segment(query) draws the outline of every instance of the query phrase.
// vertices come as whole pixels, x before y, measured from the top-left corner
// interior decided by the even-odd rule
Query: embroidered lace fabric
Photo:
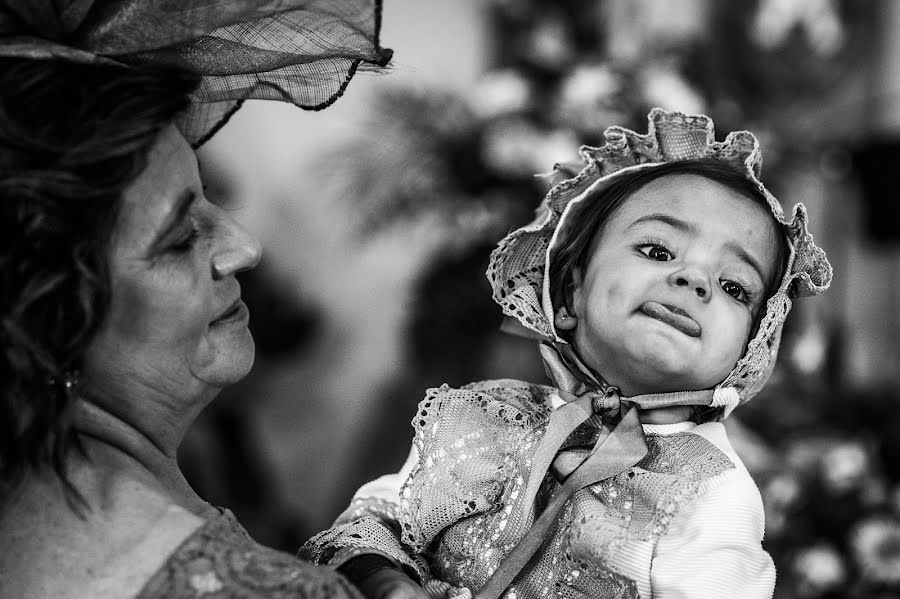
[[[136,599],[186,599],[203,598],[254,599],[264,597],[268,599],[326,598],[343,599],[362,599],[355,587],[330,569],[306,563],[293,556],[261,546],[252,539],[229,511],[224,511],[219,517],[209,520],[176,549],[164,565],[148,582]]]
[[[648,133],[643,135],[620,127],[610,127],[605,133],[605,144],[599,147],[581,147],[583,166],[578,174],[555,185],[544,199],[533,222],[509,234],[492,253],[487,275],[493,290],[493,296],[504,312],[543,338],[564,343],[553,326],[553,308],[549,286],[549,266],[556,250],[579,224],[579,212],[619,173],[684,159],[707,158],[724,162],[746,176],[766,198],[773,215],[782,227],[791,247],[788,267],[776,293],[768,301],[756,335],[750,340],[746,352],[719,387],[736,389],[742,402],[746,402],[762,388],[774,368],[782,327],[794,298],[820,293],[830,285],[832,270],[822,250],[816,246],[807,228],[807,213],[802,204],[796,205],[789,220],[785,216],[780,204],[759,180],[762,161],[758,140],[747,131],[730,133],[723,142],[715,142],[712,120],[702,115],[693,116],[654,109],[649,115]]]
[[[386,555],[413,570],[423,582],[435,578],[476,592],[531,526],[559,484],[551,474],[544,478],[532,510],[524,509],[532,456],[546,428],[553,389],[514,381],[490,381],[456,389],[445,387],[429,390],[413,422],[418,461],[401,489],[399,503],[360,499],[329,530],[313,538],[304,549],[305,556],[320,563],[333,563],[342,550],[365,548]],[[727,456],[706,440],[691,433],[647,436],[650,453],[634,468],[579,492],[570,500],[547,542],[507,591],[506,597],[526,599],[541,597],[638,597],[636,583],[610,565],[610,558],[626,543],[652,543],[664,535],[676,514],[697,496],[702,482],[735,467]],[[573,433],[565,447],[593,444],[598,432],[587,424]]]
[[[194,104],[178,124],[187,139],[197,146],[210,137],[246,99],[285,100],[305,109],[317,110],[327,107],[341,95],[357,69],[387,65],[392,51],[380,48],[381,0],[241,0],[180,0],[176,2],[69,0],[8,0],[0,4],[0,56],[14,56],[37,59],[58,58],[77,61],[177,67],[202,75],[201,85],[193,96]]]

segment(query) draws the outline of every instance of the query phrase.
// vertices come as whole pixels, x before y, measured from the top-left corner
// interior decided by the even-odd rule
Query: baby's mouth
[[[643,314],[669,325],[687,335],[693,337],[700,337],[702,331],[701,326],[684,312],[678,308],[651,301],[643,303],[638,310]]]

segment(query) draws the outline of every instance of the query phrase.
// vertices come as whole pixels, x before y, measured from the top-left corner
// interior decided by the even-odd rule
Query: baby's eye
[[[749,299],[747,292],[742,286],[732,281],[727,280],[722,282],[722,289],[729,295],[740,302],[747,303]]]
[[[668,261],[674,258],[670,251],[663,246],[655,244],[649,244],[639,247],[640,251],[653,260],[662,261]]]

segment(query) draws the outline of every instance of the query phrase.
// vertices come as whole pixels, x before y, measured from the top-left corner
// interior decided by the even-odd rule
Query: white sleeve
[[[683,509],[673,520],[668,532],[658,542],[651,566],[652,598],[657,599],[715,599],[719,598],[740,599],[771,599],[775,585],[775,569],[771,556],[760,547],[764,531],[763,507],[759,491],[748,474],[739,468],[721,475],[721,481]]]
[[[361,486],[353,496],[353,500],[362,499],[378,499],[398,504],[400,500],[400,491],[418,461],[418,451],[413,443],[408,458],[398,473],[384,475]]]

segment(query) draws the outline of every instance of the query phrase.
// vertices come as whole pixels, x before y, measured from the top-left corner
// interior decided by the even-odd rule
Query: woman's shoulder
[[[137,598],[175,597],[180,598],[214,596],[264,597],[275,599],[291,597],[359,597],[354,587],[330,569],[305,562],[292,555],[262,546],[254,541],[229,511],[224,511],[217,517],[211,518],[181,543],[145,585]]]
[[[138,501],[126,502],[111,498],[106,502],[92,502],[86,505],[65,498],[58,491],[58,482],[32,477],[3,508],[0,520],[0,576],[4,581],[0,597],[40,598],[87,596],[98,598],[132,596],[163,563],[168,555],[203,524],[203,519],[162,498],[147,488]]]

